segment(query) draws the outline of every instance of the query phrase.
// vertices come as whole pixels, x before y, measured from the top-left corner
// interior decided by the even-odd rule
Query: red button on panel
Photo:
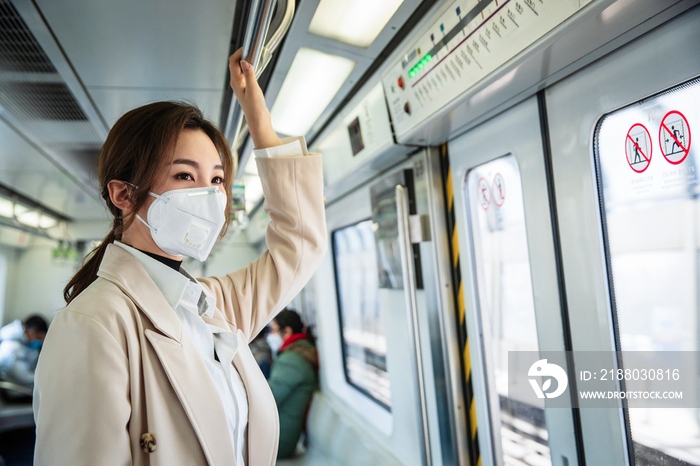
[[[404,82],[402,77],[399,77],[397,81],[397,85],[402,89],[404,89]]]
[[[406,102],[404,105],[404,111],[408,114],[410,115],[411,113],[411,111],[409,103],[410,102]]]

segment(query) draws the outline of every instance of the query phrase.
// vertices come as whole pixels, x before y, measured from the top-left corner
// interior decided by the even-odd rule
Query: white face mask
[[[283,340],[279,334],[268,333],[266,336],[266,340],[272,351],[274,357],[277,353],[283,344]]]
[[[183,255],[202,261],[206,260],[226,220],[224,211],[227,199],[217,186],[209,187],[171,190],[160,195],[150,192],[156,199],[149,208],[147,214],[148,224],[137,213],[136,217],[150,229],[152,237],[157,246],[166,253],[174,256]]]

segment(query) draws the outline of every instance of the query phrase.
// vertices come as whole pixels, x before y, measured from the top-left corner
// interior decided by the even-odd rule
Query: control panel
[[[376,83],[355,107],[346,112],[329,134],[311,147],[312,152],[319,152],[324,154],[324,180],[327,185],[331,185],[352,173],[369,160],[380,155],[386,156],[385,151],[394,144],[389,117],[386,106],[384,93],[381,83]]]
[[[382,79],[394,128],[398,138],[418,125],[452,102],[491,73],[555,27],[579,9],[579,0],[457,0],[444,9],[407,49],[400,59],[383,74]]]

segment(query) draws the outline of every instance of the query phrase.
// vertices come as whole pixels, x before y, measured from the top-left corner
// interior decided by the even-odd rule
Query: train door
[[[421,151],[406,162],[328,206],[327,219],[331,242],[329,258],[316,273],[318,306],[325,309],[317,315],[324,362],[324,377],[322,389],[353,407],[366,430],[405,465],[457,464],[449,375],[449,364],[445,351],[440,306],[436,297],[440,292],[435,270],[436,253],[430,246],[432,235],[430,203],[434,193],[428,193],[428,151]],[[327,337],[338,333],[340,338]],[[337,360],[343,364],[328,363]]]
[[[460,265],[462,281],[463,315],[468,341],[465,353],[466,378],[471,381],[473,399],[469,401],[472,434],[478,439],[482,465],[578,465],[573,413],[571,409],[545,409],[550,400],[526,401],[508,393],[508,351],[564,351],[566,338],[556,266],[548,187],[547,165],[544,157],[538,100],[534,96],[449,143],[449,150],[457,237],[453,247]]]
[[[696,355],[699,347],[700,238],[697,134],[700,130],[700,57],[697,46],[700,42],[700,7],[695,7],[548,89],[545,94],[550,133],[557,210],[560,221],[562,263],[570,313],[572,344],[576,355],[584,351],[652,352],[659,359],[672,352]],[[684,405],[677,409],[629,408],[635,401],[620,400],[614,409],[580,409],[586,464],[632,464],[643,465],[700,464],[700,426],[697,409],[697,367],[681,376],[690,387],[682,392]],[[612,357],[608,369],[623,370],[630,363]],[[618,384],[634,382],[623,378]]]

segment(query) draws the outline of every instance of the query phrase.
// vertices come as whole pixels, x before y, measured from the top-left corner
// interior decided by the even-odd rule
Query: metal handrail
[[[270,62],[273,54],[277,49],[290,26],[294,15],[295,4],[293,0],[287,0],[283,18],[279,26],[267,42],[267,44],[263,44],[272,18],[272,13],[276,0],[253,0],[250,10],[243,45],[243,58],[254,67],[258,78]],[[225,132],[232,147],[236,153],[247,127],[243,124],[244,116],[242,109],[238,101],[234,98],[230,107]]]
[[[397,212],[398,240],[402,270],[404,281],[403,285],[406,303],[408,310],[407,317],[409,329],[410,346],[413,351],[414,367],[417,382],[418,400],[417,406],[420,418],[419,423],[421,446],[423,458],[422,464],[426,466],[432,466],[432,460],[424,376],[423,369],[421,340],[418,325],[418,314],[416,292],[416,283],[413,253],[409,222],[408,190],[399,184],[395,188],[395,199]]]
[[[279,26],[270,38],[267,43],[263,48],[260,65],[260,69],[256,69],[256,76],[259,76],[269,63],[273,54],[281,44],[282,40],[286,34],[290,27],[294,16],[295,8],[295,4],[294,0],[285,0],[286,6],[283,18]]]
[[[276,0],[253,0],[249,12],[243,43],[243,54],[242,58],[249,63],[256,69],[258,65],[259,60],[262,50],[265,37],[270,23],[272,11]],[[234,96],[230,109],[225,133],[233,148],[237,148],[237,140],[242,124],[244,115],[242,108],[237,100]]]

